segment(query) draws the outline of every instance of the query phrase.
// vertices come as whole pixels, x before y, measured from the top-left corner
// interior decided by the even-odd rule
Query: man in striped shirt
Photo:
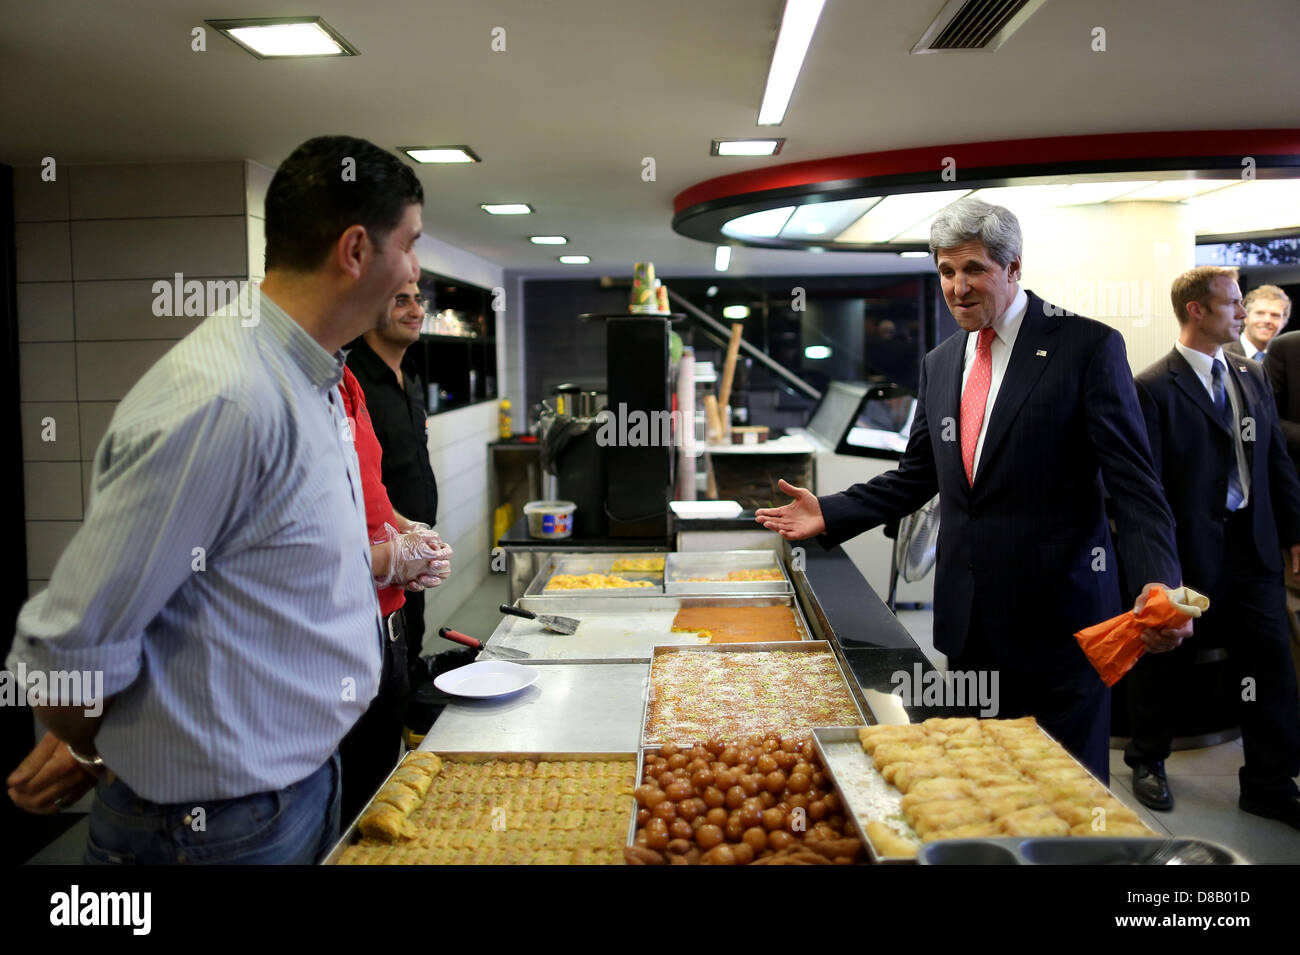
[[[356,454],[337,390],[343,367],[342,346],[378,322],[398,288],[419,275],[414,245],[421,231],[422,188],[411,170],[389,153],[364,140],[331,135],[307,141],[280,165],[266,196],[266,279],[242,301],[212,315],[149,370],[121,402],[95,455],[90,504],[82,527],[61,556],[47,588],[23,606],[7,666],[30,674],[93,673],[102,677],[102,698],[89,707],[52,695],[37,701],[37,717],[99,776],[86,856],[87,862],[313,862],[337,839],[339,787],[337,746],[377,692],[383,637],[375,591]]]

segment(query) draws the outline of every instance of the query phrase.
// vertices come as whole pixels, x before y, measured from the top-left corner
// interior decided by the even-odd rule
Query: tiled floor
[[[1131,775],[1118,750],[1111,753],[1111,789],[1158,833],[1200,837],[1228,846],[1255,863],[1300,863],[1300,832],[1283,824],[1249,815],[1237,809],[1237,769],[1241,765],[1242,749],[1239,740],[1212,747],[1174,753],[1166,764],[1175,801],[1174,811],[1154,814],[1138,804],[1131,791]],[[480,639],[486,639],[501,618],[497,607],[505,598],[505,578],[490,576],[444,623]],[[35,864],[79,863],[86,838],[85,820],[69,829],[30,861]],[[903,611],[898,617],[937,668],[944,669],[947,661],[933,649],[930,611]],[[426,639],[426,653],[457,646],[435,637]]]

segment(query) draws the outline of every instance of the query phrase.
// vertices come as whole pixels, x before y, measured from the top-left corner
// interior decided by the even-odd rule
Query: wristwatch
[[[68,749],[73,759],[89,772],[96,777],[101,776],[105,770],[105,765],[102,757],[98,754],[91,756],[87,756],[79,752],[69,745]]]

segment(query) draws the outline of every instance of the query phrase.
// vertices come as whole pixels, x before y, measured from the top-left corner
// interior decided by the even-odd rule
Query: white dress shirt
[[[1016,295],[1006,311],[995,320],[992,327],[996,333],[990,343],[991,369],[991,381],[976,449],[972,473],[977,475],[988,425],[1002,381],[1005,375],[1017,336],[1027,309],[1027,294],[1023,288],[1019,288]],[[963,394],[974,364],[978,341],[978,332],[968,333],[962,379],[962,390]]]
[[[1250,340],[1244,330],[1239,338],[1242,347],[1246,357],[1255,360],[1261,361],[1264,351],[1256,348]]]
[[[1212,357],[1176,341],[1175,347],[1192,368],[1210,396],[1212,404],[1214,398],[1212,372],[1213,362],[1216,360],[1224,362],[1224,386],[1227,391],[1233,412],[1234,420],[1240,424],[1243,412],[1235,383],[1230,384],[1227,380],[1230,376],[1228,362],[1237,356],[1226,356],[1220,347]],[[1250,501],[1250,476],[1239,426],[1234,431],[1234,441],[1240,481],[1243,493],[1243,499],[1239,509],[1247,506]]]

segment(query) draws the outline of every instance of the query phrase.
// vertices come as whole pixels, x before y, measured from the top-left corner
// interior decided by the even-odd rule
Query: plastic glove
[[[422,574],[414,580],[407,583],[405,589],[410,592],[418,592],[438,585],[445,579],[450,576],[451,571],[450,558],[453,553],[452,548],[444,542],[438,540],[435,558],[430,563],[430,573]]]
[[[439,557],[439,548],[445,546],[432,530],[409,530],[405,533],[400,533],[390,524],[384,524],[385,538],[374,543],[387,543],[389,551],[388,573],[374,576],[375,586],[380,589],[396,585],[404,586],[422,579],[438,579],[439,568],[434,565],[446,562]]]

